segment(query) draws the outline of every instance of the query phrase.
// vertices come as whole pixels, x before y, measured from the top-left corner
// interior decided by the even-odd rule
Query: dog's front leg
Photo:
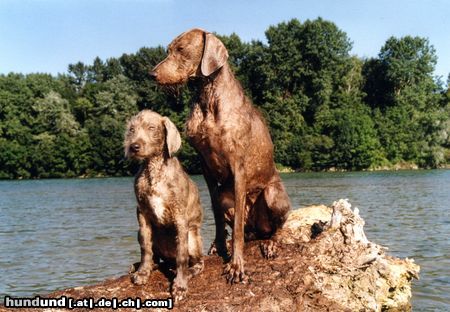
[[[138,269],[132,276],[132,282],[137,285],[142,285],[146,283],[153,268],[154,263],[153,262],[152,237],[152,233],[151,226],[145,215],[138,206],[137,209],[137,216],[139,225],[138,240],[140,245],[141,253],[141,261]]]
[[[215,249],[217,250],[217,254],[226,260],[229,260],[229,256],[226,243],[226,238],[225,225],[224,212],[221,207],[219,203],[218,185],[210,173],[208,168],[203,159],[201,159],[202,169],[205,180],[207,184],[210,195],[213,212],[215,223],[215,239],[213,245],[215,245]],[[210,249],[213,249],[212,245]]]
[[[188,273],[189,254],[188,247],[188,240],[189,230],[187,220],[187,216],[182,215],[177,217],[175,221],[176,223],[177,238],[176,239],[177,246],[176,257],[176,277],[173,283],[172,290],[172,295],[176,301],[182,300],[186,295],[187,291]]]
[[[235,162],[234,173],[235,208],[233,234],[233,248],[231,261],[225,268],[226,280],[231,283],[239,282],[247,282],[247,277],[244,271],[244,260],[243,256],[244,242],[244,222],[245,224],[244,215],[246,191],[246,183],[245,170],[242,159]]]

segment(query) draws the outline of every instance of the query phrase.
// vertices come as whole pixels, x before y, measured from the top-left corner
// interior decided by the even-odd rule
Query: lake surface
[[[130,264],[139,261],[139,248],[136,238],[137,226],[132,178],[108,178],[98,179],[0,181],[0,301],[5,295],[16,296],[30,296],[64,288],[91,284],[111,277],[125,274]],[[353,207],[357,206],[366,222],[366,234],[370,240],[388,247],[389,253],[396,256],[413,258],[421,267],[420,281],[413,281],[413,311],[450,311],[450,170],[423,171],[336,173],[299,173],[282,175],[294,208],[317,204],[331,205],[333,201],[348,197]],[[202,176],[194,176],[195,180],[199,186],[205,213],[203,229],[204,250],[208,249],[214,235],[214,225],[207,188]]]

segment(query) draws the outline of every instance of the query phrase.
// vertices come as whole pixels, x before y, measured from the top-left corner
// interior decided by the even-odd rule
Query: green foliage
[[[275,145],[275,159],[279,168],[291,168],[303,170],[361,170],[399,163],[411,163],[427,168],[439,167],[450,160],[450,87],[443,88],[441,82],[432,75],[437,60],[434,48],[426,38],[408,36],[401,38],[390,37],[381,49],[378,57],[364,60],[349,54],[352,46],[350,38],[333,23],[320,18],[303,22],[295,19],[268,27],[265,41],[244,42],[234,33],[228,36],[217,35],[228,48],[230,64],[247,92],[266,119]],[[134,171],[137,166],[123,160],[123,134],[126,120],[141,109],[148,108],[170,117],[181,131],[189,113],[193,91],[189,86],[172,93],[164,92],[148,75],[149,70],[167,56],[164,47],[141,48],[135,53],[105,60],[96,57],[90,65],[79,62],[69,65],[67,73],[55,77],[45,74],[16,74],[0,75],[0,179],[124,175]],[[178,155],[184,166],[192,173],[201,173],[198,155],[183,138],[182,148]]]
[[[379,54],[379,58],[384,68],[385,78],[390,89],[395,95],[399,95],[401,91],[410,86],[427,83],[433,85],[433,80],[432,76],[437,59],[434,48],[430,46],[428,40],[424,38],[407,36],[400,39],[392,37],[388,39],[382,48]]]
[[[381,146],[376,134],[373,122],[368,112],[365,111],[364,107],[359,107],[351,109],[336,109],[333,113],[333,118],[334,122],[330,125],[330,135],[333,139],[335,145],[331,152],[331,156],[334,167],[341,169],[355,170],[359,170],[367,168],[376,163],[383,157],[380,152]]]
[[[439,93],[439,86],[433,77],[433,73],[437,58],[434,49],[429,43],[427,39],[416,37],[407,36],[399,39],[392,37],[388,39],[381,49],[378,59],[367,61],[365,73],[367,81],[365,89],[368,102],[374,110],[373,118],[387,159],[394,163],[404,161],[415,163],[422,167],[436,168],[445,161],[442,146],[444,142],[442,132],[449,119],[442,104],[443,95]]]

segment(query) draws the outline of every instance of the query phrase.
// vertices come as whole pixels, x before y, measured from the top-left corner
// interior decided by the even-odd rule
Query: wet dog
[[[227,259],[228,254],[226,246],[225,221],[233,228],[232,258],[225,269],[228,282],[245,281],[243,252],[244,244],[244,236],[264,239],[271,238],[283,224],[291,207],[290,201],[275,166],[273,155],[273,145],[268,129],[262,116],[245,95],[241,85],[236,79],[228,63],[228,53],[223,43],[214,34],[198,29],[192,29],[175,38],[169,46],[167,58],[157,65],[150,74],[160,85],[172,87],[189,82],[194,85],[194,100],[186,127],[187,136],[191,144],[200,154],[203,168],[203,173],[209,189],[215,219],[216,229],[215,243],[219,253]],[[262,247],[267,258],[274,256],[272,240]]]
[[[124,147],[125,157],[143,161],[136,176],[134,185],[137,202],[137,215],[139,226],[138,239],[141,250],[141,261],[138,269],[132,276],[133,284],[142,285],[147,282],[154,265],[162,261],[176,261],[176,275],[172,287],[172,294],[177,301],[186,296],[188,279],[203,270],[202,249],[202,240],[200,234],[200,229],[202,218],[202,208],[200,202],[198,188],[185,172],[177,158],[172,155],[181,147],[181,137],[176,127],[169,119],[149,110],[143,110],[128,122],[125,136]]]

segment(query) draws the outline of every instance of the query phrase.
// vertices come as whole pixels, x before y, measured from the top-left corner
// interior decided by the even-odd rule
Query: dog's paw
[[[201,260],[200,261],[196,263],[188,269],[189,273],[191,277],[195,276],[199,274],[203,271],[204,267],[204,262],[205,261]]]
[[[130,265],[128,270],[128,274],[131,274],[137,272],[141,266],[141,262],[137,262],[135,263]],[[153,263],[149,266],[146,267],[151,267],[151,271],[156,270],[159,268],[159,265],[155,263]]]
[[[238,258],[233,257],[233,260],[227,264],[226,265],[223,272],[226,278],[227,282],[231,284],[235,283],[239,283],[239,282],[244,284],[248,283],[248,276],[245,274],[244,269],[244,262],[242,258],[240,257],[236,257]]]
[[[128,272],[128,274],[131,274],[136,272],[140,266],[140,262],[136,262],[136,263],[130,265]]]
[[[218,252],[215,242],[213,242],[210,247],[207,253],[207,255],[218,255]]]
[[[208,255],[218,255],[220,256],[225,253],[228,254],[227,248],[224,246],[218,246],[220,245],[216,244],[216,241],[213,241],[208,251]]]
[[[272,240],[268,240],[260,243],[260,247],[263,257],[267,259],[274,259],[277,257],[277,253],[278,249],[277,244]]]
[[[142,285],[146,284],[149,278],[150,274],[150,272],[148,271],[137,271],[131,275],[131,281],[136,285]]]
[[[220,247],[214,241],[211,245],[209,250],[208,251],[208,255],[217,255],[221,257],[226,261],[228,261],[232,258],[231,257],[228,251],[228,248],[224,246]],[[227,244],[228,246],[228,243]]]
[[[185,279],[181,279],[177,277],[177,279],[176,277],[172,286],[172,290],[171,292],[172,296],[176,303],[186,298],[187,294],[187,280]]]

